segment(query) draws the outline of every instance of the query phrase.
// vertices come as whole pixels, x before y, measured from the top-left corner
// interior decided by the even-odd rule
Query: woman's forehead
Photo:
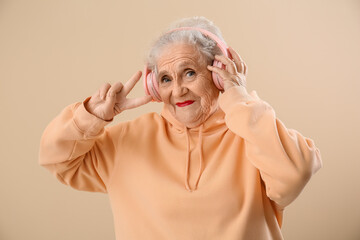
[[[173,44],[166,47],[162,52],[158,59],[157,63],[159,71],[164,70],[168,68],[181,69],[185,67],[190,67],[188,66],[196,67],[202,65],[204,60],[202,56],[196,47],[192,45],[188,44]]]

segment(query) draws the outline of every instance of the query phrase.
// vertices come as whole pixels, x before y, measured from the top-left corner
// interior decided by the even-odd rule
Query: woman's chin
[[[192,114],[185,114],[183,115],[178,116],[180,115],[175,116],[177,120],[187,127],[188,128],[193,128],[197,127],[203,123],[205,119],[205,116],[201,115],[200,116]]]
[[[202,108],[200,104],[196,104],[198,103],[196,102],[188,106],[180,107],[172,105],[171,108],[169,104],[170,109],[170,111],[177,120],[182,124],[188,128],[194,128],[199,126],[207,119],[210,114],[209,111],[206,111],[207,109]]]

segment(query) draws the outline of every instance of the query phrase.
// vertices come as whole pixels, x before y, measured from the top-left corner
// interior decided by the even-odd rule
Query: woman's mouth
[[[192,104],[193,103],[195,102],[192,100],[187,100],[189,101],[179,102],[175,104],[179,107],[184,107]]]

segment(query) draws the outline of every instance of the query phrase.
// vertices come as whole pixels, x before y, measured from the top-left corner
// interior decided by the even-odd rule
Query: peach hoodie
[[[40,154],[40,164],[48,169],[63,183],[80,190],[108,193],[113,213],[116,239],[129,240],[137,239],[170,240],[240,240],[283,239],[280,228],[282,223],[283,209],[298,196],[310,178],[322,165],[320,153],[312,140],[303,136],[295,130],[286,128],[282,122],[276,118],[273,108],[258,97],[255,90],[249,95],[244,87],[233,87],[219,97],[220,108],[205,122],[199,127],[191,129],[186,128],[164,109],[161,114],[149,113],[131,121],[104,128],[108,123],[87,112],[83,103],[72,104],[63,110],[47,127],[41,139]]]

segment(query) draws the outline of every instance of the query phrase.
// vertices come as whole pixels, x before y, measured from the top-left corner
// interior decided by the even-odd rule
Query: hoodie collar
[[[165,118],[170,125],[171,128],[179,132],[179,133],[183,132],[187,129],[192,132],[193,131],[197,132],[201,130],[204,133],[212,132],[217,130],[220,128],[226,127],[225,121],[224,116],[225,118],[225,114],[219,106],[216,111],[206,119],[203,123],[198,126],[194,128],[186,128],[186,126],[175,118],[171,112],[164,105],[161,114],[161,116]]]

